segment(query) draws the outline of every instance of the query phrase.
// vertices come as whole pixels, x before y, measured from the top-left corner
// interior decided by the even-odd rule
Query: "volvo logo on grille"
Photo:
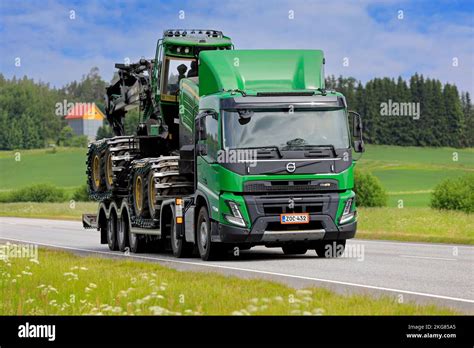
[[[293,162],[289,162],[288,164],[287,162],[286,168],[287,172],[292,173],[296,170],[296,164]]]

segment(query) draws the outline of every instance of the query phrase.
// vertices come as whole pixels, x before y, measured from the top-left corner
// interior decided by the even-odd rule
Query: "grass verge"
[[[450,211],[440,211],[429,208],[361,208],[359,212],[359,219],[357,237],[368,239],[425,242],[452,243],[459,244],[474,244],[474,223],[473,214],[467,214],[462,212]]]
[[[40,218],[64,220],[81,220],[82,214],[85,213],[97,213],[98,202],[67,202],[57,203],[38,203],[32,202],[0,203],[0,216],[22,217],[31,218]]]
[[[457,314],[450,310],[434,306],[423,306],[410,303],[402,304],[388,297],[376,298],[361,295],[345,296],[324,289],[314,288],[296,290],[275,282],[263,280],[247,280],[208,273],[178,271],[155,264],[131,261],[114,260],[94,257],[81,257],[70,253],[40,249],[38,261],[34,262],[25,258],[11,258],[7,261],[0,261],[0,295],[0,315],[204,315],[448,315]]]

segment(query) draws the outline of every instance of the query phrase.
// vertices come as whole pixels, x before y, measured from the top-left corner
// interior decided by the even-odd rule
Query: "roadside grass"
[[[474,244],[474,217],[470,214],[453,211],[440,211],[429,208],[385,208],[359,208],[359,217],[357,237],[365,239],[371,239],[446,243],[467,244]],[[69,202],[62,203],[0,203],[0,216],[72,220],[80,221],[83,213],[97,213],[98,202],[78,202],[71,206]]]
[[[432,305],[424,306],[412,303],[400,304],[394,299],[387,297],[378,298],[359,295],[350,296],[337,294],[326,289],[312,288],[296,290],[275,282],[263,280],[248,280],[211,273],[179,271],[155,264],[141,262],[116,260],[93,257],[81,257],[70,253],[39,249],[38,263],[24,258],[11,258],[7,261],[0,261],[0,291],[1,295],[0,308],[0,315],[453,315],[458,313]]]
[[[429,208],[360,208],[359,215],[357,237],[363,239],[389,240],[464,244],[474,245],[474,215],[455,211],[441,211]]]

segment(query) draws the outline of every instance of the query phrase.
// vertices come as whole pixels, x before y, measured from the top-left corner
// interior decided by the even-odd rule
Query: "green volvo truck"
[[[174,30],[167,30],[158,42],[155,59],[145,60],[129,65],[117,64],[118,74],[107,90],[106,109],[107,119],[117,136],[90,144],[87,161],[88,184],[91,197],[99,201],[98,213],[82,215],[85,228],[98,228],[102,242],[112,250],[139,252],[150,250],[171,250],[176,257],[187,257],[197,254],[204,260],[217,259],[227,251],[248,249],[254,246],[281,247],[285,254],[302,254],[314,249],[319,257],[341,256],[346,240],[355,236],[357,223],[353,152],[363,152],[362,125],[359,114],[348,111],[344,95],[325,89],[324,76],[325,58],[321,50],[235,50],[229,38],[214,30]],[[123,135],[123,120],[128,110],[136,107],[141,110],[142,116],[135,135]]]

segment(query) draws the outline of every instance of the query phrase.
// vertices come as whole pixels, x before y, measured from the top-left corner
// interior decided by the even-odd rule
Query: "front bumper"
[[[217,242],[237,244],[265,244],[308,241],[325,240],[336,240],[349,239],[354,237],[357,229],[357,221],[337,227],[329,216],[319,216],[323,228],[296,230],[278,230],[261,229],[261,226],[267,226],[267,222],[271,222],[275,221],[275,217],[263,217],[255,224],[250,232],[249,229],[220,224],[213,228],[212,241]],[[312,219],[316,218],[311,216]]]

